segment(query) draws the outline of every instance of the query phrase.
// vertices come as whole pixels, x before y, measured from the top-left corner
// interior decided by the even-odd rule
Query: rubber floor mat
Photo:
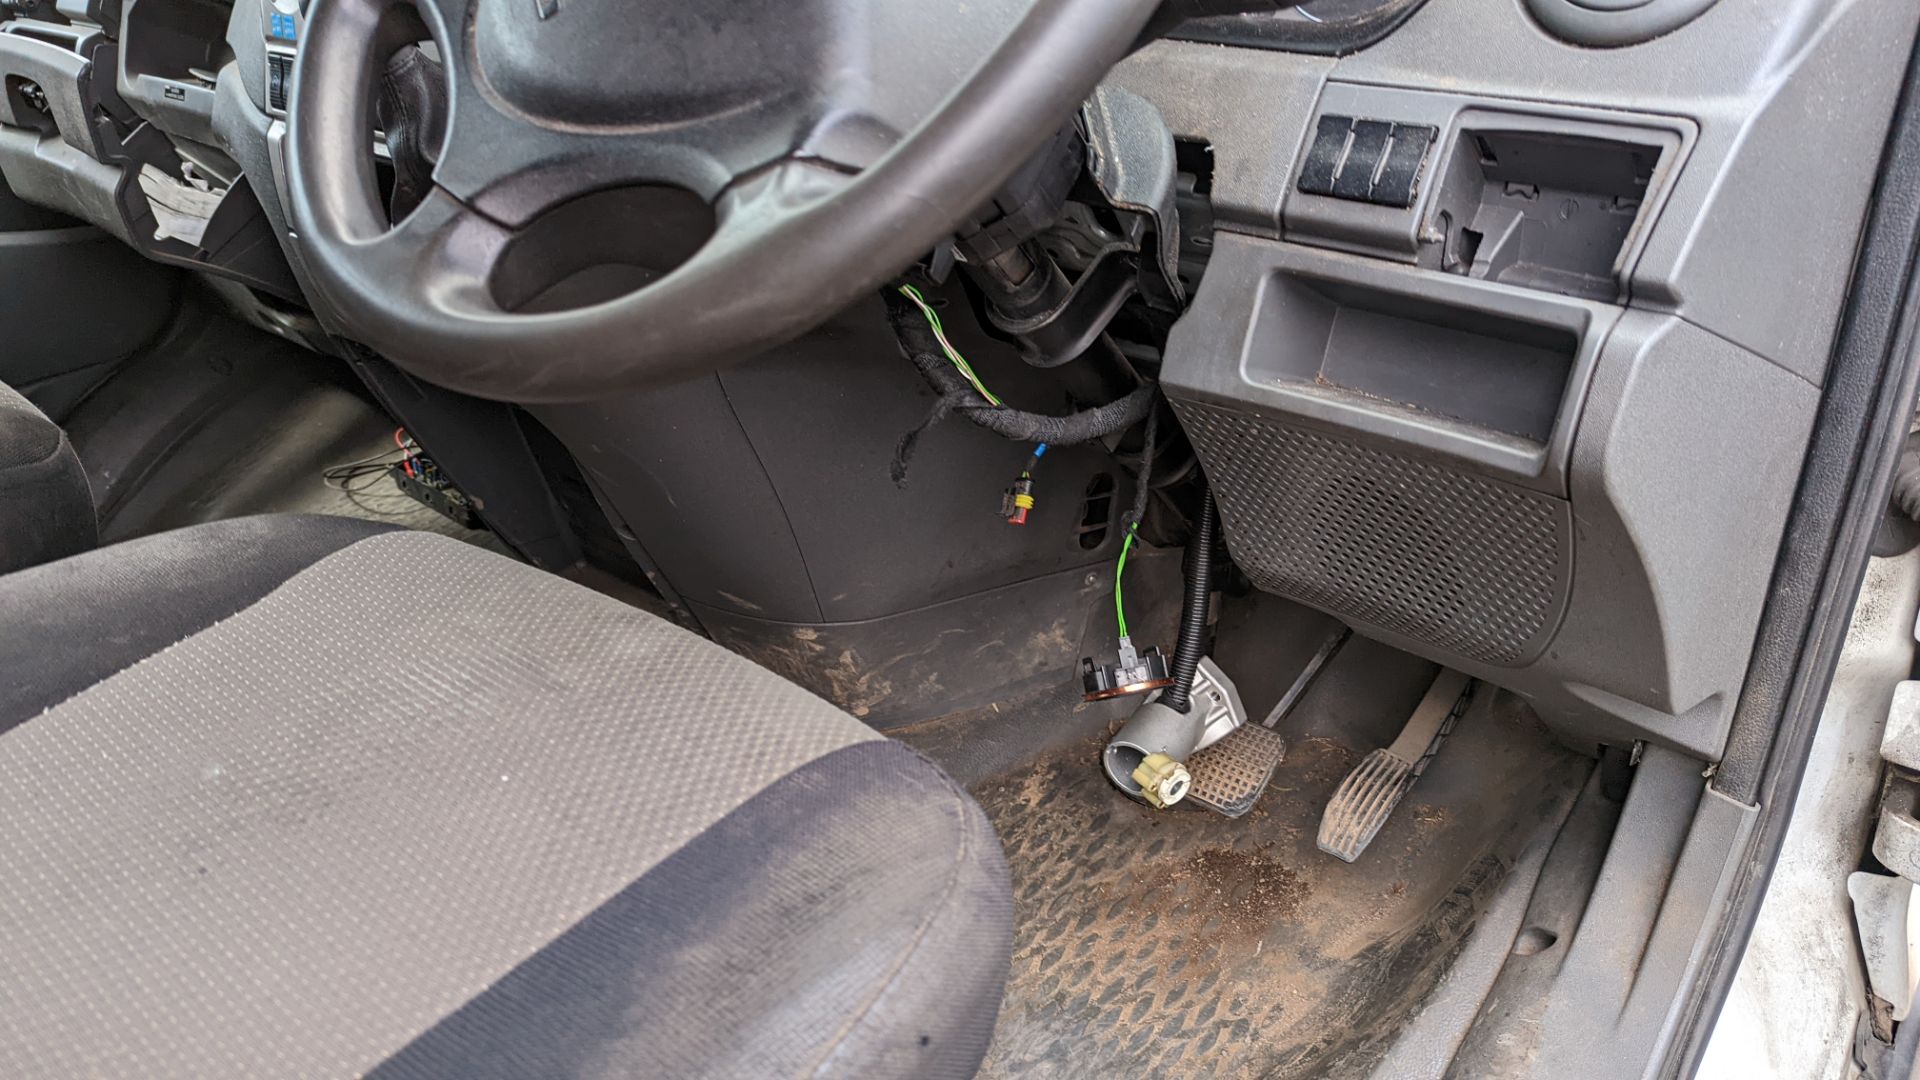
[[[1100,739],[1086,740],[976,785],[975,792],[999,829],[1012,870],[1017,925],[1012,974],[995,1041],[982,1077],[1239,1077],[1356,1075],[1379,1056],[1441,976],[1530,833],[1562,818],[1592,763],[1551,743],[1519,700],[1490,692],[1462,719],[1449,746],[1358,863],[1346,864],[1315,850],[1315,837],[1323,805],[1366,748],[1311,730],[1289,734],[1286,758],[1253,811],[1236,821],[1194,806],[1155,811],[1123,797],[1100,774]]]

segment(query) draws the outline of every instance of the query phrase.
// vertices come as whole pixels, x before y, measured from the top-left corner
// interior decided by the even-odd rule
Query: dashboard
[[[64,0],[56,4],[22,0],[0,28],[0,174],[19,197],[99,226],[150,258],[234,280],[278,301],[305,302],[285,241],[286,225],[271,148],[287,109],[294,58],[304,17],[297,0]]]
[[[305,303],[297,246],[287,243],[282,152],[294,67],[309,0],[0,0],[0,174],[21,198],[100,226],[149,258],[226,277],[280,300]],[[1315,0],[1258,15],[1209,14],[1233,6],[1200,0],[1174,32],[1191,40],[1241,44],[1306,53],[1349,52],[1389,33],[1426,0]]]

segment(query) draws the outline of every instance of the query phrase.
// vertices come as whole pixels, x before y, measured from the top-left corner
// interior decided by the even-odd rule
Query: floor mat
[[[197,312],[167,345],[123,369],[78,407],[66,424],[92,485],[100,515],[103,542],[113,542],[202,522],[268,512],[323,513],[391,522],[409,528],[446,534],[505,554],[506,549],[490,531],[466,529],[405,495],[390,480],[378,477],[352,493],[325,486],[320,473],[328,466],[394,450],[392,421],[368,400],[342,362],[322,357],[230,319]]]
[[[450,536],[506,555],[509,550],[489,531],[464,527],[406,495],[385,474],[357,478],[348,489],[323,482],[322,471],[329,466],[382,454],[398,462],[391,421],[355,394],[336,386],[309,386],[277,398],[271,424],[240,431],[228,431],[220,416],[175,448],[149,478],[149,486],[135,495],[108,525],[109,540],[202,522],[260,513],[317,513],[368,519]],[[228,452],[208,453],[214,446]]]
[[[1562,820],[1591,764],[1551,742],[1519,699],[1483,688],[1447,747],[1358,862],[1346,865],[1314,848],[1321,809],[1348,771],[1404,718],[1431,676],[1432,666],[1359,642],[1289,719],[1287,757],[1250,814],[1234,821],[1192,806],[1156,812],[1119,795],[1099,771],[1103,730],[973,785],[1002,838],[1013,875],[1017,926],[1012,978],[984,1077],[1317,1076],[1355,1074],[1374,1061],[1439,978],[1528,837]]]

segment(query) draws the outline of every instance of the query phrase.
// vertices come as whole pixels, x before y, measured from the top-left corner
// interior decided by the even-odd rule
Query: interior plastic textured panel
[[[1258,586],[1349,619],[1490,664],[1520,667],[1538,655],[1556,627],[1571,576],[1566,503],[1552,497],[1283,423],[1206,404],[1175,400],[1176,409],[1206,468],[1235,560]]]

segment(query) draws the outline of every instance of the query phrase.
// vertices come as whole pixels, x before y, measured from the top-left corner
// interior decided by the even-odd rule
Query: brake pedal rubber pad
[[[1267,728],[1256,724],[1245,724],[1211,745],[1194,753],[1186,764],[1192,780],[1185,799],[1232,818],[1240,818],[1252,808],[1269,783],[1285,752],[1285,738]]]

